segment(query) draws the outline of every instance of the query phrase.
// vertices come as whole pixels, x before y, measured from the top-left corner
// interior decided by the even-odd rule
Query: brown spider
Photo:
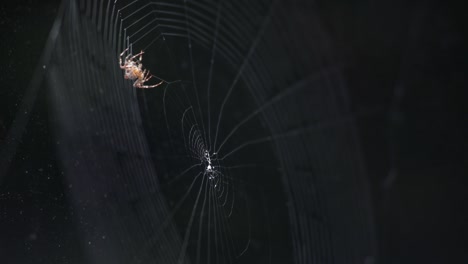
[[[143,51],[135,55],[129,54],[125,57],[124,61],[122,61],[123,55],[128,51],[128,47],[120,54],[119,59],[120,68],[125,70],[124,79],[136,80],[133,85],[134,87],[139,88],[153,88],[161,85],[164,81],[158,83],[153,85],[143,85],[153,77],[148,70],[142,70],[142,59]]]

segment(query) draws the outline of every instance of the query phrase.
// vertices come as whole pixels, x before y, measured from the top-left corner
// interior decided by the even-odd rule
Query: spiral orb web
[[[354,124],[357,116],[349,111],[346,89],[340,77],[340,67],[332,58],[331,49],[311,3],[278,1],[70,1],[63,2],[63,11],[58,18],[61,24],[49,68],[48,78],[60,142],[59,148],[75,206],[80,208],[79,220],[90,263],[372,263],[375,256],[369,200]],[[135,89],[119,67],[119,54],[127,48],[133,54],[144,51],[142,65],[154,75],[146,84],[151,85],[163,80],[163,85],[152,89]]]

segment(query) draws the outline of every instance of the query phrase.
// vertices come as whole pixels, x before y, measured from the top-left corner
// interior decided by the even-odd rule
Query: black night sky
[[[466,47],[465,9],[446,1],[316,1],[315,5],[323,27],[333,43],[336,59],[341,62],[353,113],[367,112],[358,121],[358,132],[371,191],[378,255],[376,263],[468,263],[468,172],[467,168],[468,134],[468,114],[464,106],[466,99],[468,53]],[[50,109],[46,87],[41,86],[27,124],[11,161],[7,163],[6,172],[0,166],[0,263],[85,263],[85,251],[79,238],[75,208],[70,204],[68,193],[70,186],[63,180],[63,173],[56,149],[57,142],[49,113]],[[2,35],[0,75],[0,148],[4,147],[13,122],[18,117],[24,94],[35,72],[47,38],[59,8],[59,1],[23,1],[8,2],[0,8],[0,26]]]

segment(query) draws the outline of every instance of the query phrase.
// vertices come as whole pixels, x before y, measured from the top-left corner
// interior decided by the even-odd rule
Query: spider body
[[[129,54],[123,59],[124,54],[128,51],[128,47],[120,54],[119,59],[119,64],[121,69],[125,70],[124,78],[126,79],[135,80],[133,86],[137,88],[153,88],[161,85],[164,81],[158,83],[153,85],[146,85],[144,84],[153,77],[147,69],[143,70],[142,59],[143,51],[135,55]]]

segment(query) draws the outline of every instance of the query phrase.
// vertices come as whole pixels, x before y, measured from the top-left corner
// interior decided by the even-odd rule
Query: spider
[[[142,70],[142,55],[144,54],[144,50],[135,55],[129,54],[125,57],[124,61],[122,61],[123,55],[128,51],[128,47],[120,54],[119,59],[120,68],[125,70],[124,79],[137,80],[133,84],[134,87],[139,88],[152,88],[156,87],[160,85],[164,82],[163,80],[157,84],[151,85],[143,85],[153,77],[148,70]]]

